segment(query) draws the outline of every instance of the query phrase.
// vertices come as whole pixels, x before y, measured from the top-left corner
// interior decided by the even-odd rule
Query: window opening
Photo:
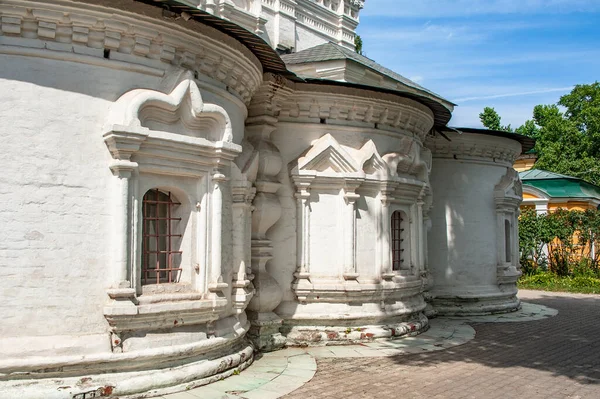
[[[173,225],[182,219],[172,216],[174,207],[181,204],[173,200],[171,193],[165,193],[157,189],[151,189],[143,196],[143,232],[142,255],[142,284],[155,284],[177,282],[180,276],[181,269],[178,262],[181,251],[174,250],[174,241],[181,237],[181,234],[173,234]]]
[[[404,224],[403,213],[399,211],[395,211],[392,215],[391,220],[391,232],[392,254],[392,270],[397,271],[403,269],[404,261]]]
[[[505,260],[506,262],[510,262],[512,261],[511,246],[511,228],[510,221],[505,219]]]

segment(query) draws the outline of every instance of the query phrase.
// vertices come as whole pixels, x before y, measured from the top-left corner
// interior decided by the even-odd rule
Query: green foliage
[[[479,114],[479,117],[483,125],[487,128],[493,130],[501,130],[505,131],[512,132],[512,129],[510,125],[506,126],[501,126],[501,118],[494,108],[489,107],[485,107],[482,113]]]
[[[358,34],[357,36],[356,34],[354,42],[355,44],[355,50],[358,54],[363,55],[363,43],[361,38]]]
[[[514,131],[536,139],[535,152],[539,155],[535,168],[577,177],[596,185],[600,185],[600,82],[590,84],[578,85],[568,94],[562,96],[556,105],[537,105],[533,111],[533,120],[528,120]],[[483,124],[490,129],[510,131],[510,126],[502,126],[500,117],[493,108],[486,107],[479,116]]]
[[[524,275],[520,281],[520,286],[527,288],[542,288],[552,290],[563,290],[575,292],[600,292],[600,265],[598,253],[600,253],[600,212],[596,210],[589,210],[583,211],[559,209],[551,213],[538,215],[534,209],[525,209],[519,218],[520,260]],[[590,251],[593,245],[596,251]]]
[[[537,139],[540,130],[533,120],[527,120],[525,123],[516,129],[515,128],[515,133],[517,133],[535,139]]]
[[[581,276],[569,277],[571,276],[561,277],[549,272],[540,272],[536,274],[523,276],[519,281],[519,288],[524,289],[541,289],[549,291],[560,291],[584,293],[599,294],[600,292],[600,278]]]

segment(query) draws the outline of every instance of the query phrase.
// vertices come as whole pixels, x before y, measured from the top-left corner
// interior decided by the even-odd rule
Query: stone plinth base
[[[285,339],[280,332],[280,329],[282,325],[282,319],[272,312],[266,313],[262,313],[248,312],[248,318],[251,324],[247,337],[252,341],[255,346],[256,350],[263,352],[269,352],[281,349],[285,346]]]
[[[167,349],[150,353],[136,353],[100,356],[90,356],[90,359],[78,359],[81,364],[77,365],[75,359],[52,358],[56,372],[47,369],[39,373],[38,378],[32,379],[34,373],[0,375],[0,391],[3,397],[9,398],[32,399],[42,398],[51,399],[64,399],[102,397],[128,399],[152,397],[187,390],[214,382],[238,373],[249,366],[253,361],[253,347],[242,338],[214,349],[208,356],[198,355],[189,358],[199,348],[187,347]],[[170,367],[154,367],[153,364],[160,363],[162,358],[172,351],[179,351],[180,362],[172,362]],[[103,365],[105,370],[119,368],[123,371],[99,374],[86,371],[86,361],[90,363],[94,362]],[[59,370],[78,370],[78,376],[62,378]],[[56,375],[52,378],[42,378],[46,374]],[[125,371],[133,369],[138,367],[139,371]]]
[[[464,294],[447,295],[441,294],[432,294],[430,303],[438,316],[472,316],[511,312],[519,310],[521,305],[520,300],[516,297],[516,290],[507,293],[501,292],[493,294],[479,295],[466,293]]]
[[[294,346],[345,345],[371,341],[377,339],[392,339],[407,336],[414,336],[426,331],[429,327],[428,319],[421,313],[410,318],[406,321],[390,321],[385,323],[370,325],[362,325],[344,326],[285,325],[282,329],[286,336],[286,346]]]

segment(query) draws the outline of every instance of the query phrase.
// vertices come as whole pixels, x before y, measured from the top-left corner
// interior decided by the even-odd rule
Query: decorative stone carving
[[[320,119],[336,121],[340,123],[363,123],[385,130],[399,130],[415,134],[419,139],[423,140],[433,125],[433,115],[430,109],[423,105],[407,99],[400,99],[391,95],[380,94],[375,98],[365,98],[367,91],[342,87],[336,88],[338,95],[334,96],[324,91],[322,86],[306,84],[296,85],[294,96],[289,97],[282,105],[280,120],[309,120],[318,122]]]
[[[502,146],[498,146],[493,137],[467,133],[459,135],[452,135],[450,141],[437,136],[436,137],[429,135],[426,137],[425,146],[434,154],[435,158],[447,158],[462,159],[472,161],[479,161],[484,163],[491,162],[502,163],[502,165],[511,167],[520,153],[520,145],[515,141],[512,145]]]
[[[235,311],[240,314],[246,310],[248,304],[255,292],[252,282],[254,275],[252,274],[251,261],[252,212],[254,208],[252,204],[256,191],[254,184],[257,178],[258,164],[258,154],[249,142],[245,141],[241,144],[244,150],[235,160],[237,167],[232,168],[233,173],[232,184],[233,205],[234,267],[237,265],[232,281],[232,300]]]
[[[352,6],[357,8],[360,9],[364,8],[364,5],[365,1],[363,0],[350,0],[350,3]]]
[[[18,53],[56,58],[95,64],[160,76],[164,74],[165,64],[194,70],[223,84],[245,102],[249,102],[252,94],[261,81],[261,66],[255,56],[247,49],[224,34],[200,24],[194,27],[200,32],[181,28],[173,24],[164,25],[161,8],[135,3],[137,13],[135,20],[110,10],[97,7],[93,12],[84,13],[59,3],[47,2],[43,4],[31,1],[8,0],[3,2],[4,7],[0,9],[1,31],[3,35],[3,52]],[[39,47],[51,48],[52,52],[38,50]],[[119,5],[125,9],[133,7],[124,3]],[[44,42],[42,46],[32,38]],[[138,12],[143,9],[145,16]]]
[[[297,212],[297,267],[293,288],[300,302],[323,300],[335,297],[371,295],[369,290],[361,287],[357,292],[352,292],[352,284],[358,284],[359,273],[356,268],[356,226],[355,203],[361,196],[356,190],[374,190],[379,193],[381,202],[379,225],[388,223],[390,216],[390,209],[398,198],[410,198],[415,202],[425,194],[426,183],[416,180],[410,183],[403,177],[398,177],[397,167],[402,156],[396,153],[380,156],[373,141],[369,139],[352,157],[331,134],[327,134],[313,142],[308,150],[289,165],[292,183],[296,186]],[[311,195],[333,195],[334,190],[339,190],[345,204],[340,212],[344,218],[338,223],[342,225],[343,243],[339,245],[343,252],[343,270],[339,273],[344,277],[345,283],[337,288],[319,288],[313,280],[310,262],[311,222],[312,206],[322,206],[318,204],[311,205]],[[389,231],[385,228],[377,234],[381,257],[379,265],[382,277],[392,280],[399,275],[391,270]],[[420,168],[413,165],[421,163],[414,155],[410,160],[403,160],[408,165],[405,171],[420,176]],[[419,248],[414,250],[415,256],[411,263],[422,269],[423,257],[423,247],[419,243]],[[422,227],[414,228],[415,240],[422,235]],[[331,265],[329,279],[335,279],[336,269]],[[415,219],[422,220],[422,215],[415,205]],[[328,275],[323,270],[318,270],[317,275],[321,276]]]
[[[496,208],[497,217],[498,257],[498,283],[504,286],[513,285],[512,289],[516,291],[516,281],[521,274],[519,262],[519,246],[518,223],[519,207],[522,201],[522,184],[517,171],[511,167],[508,167],[505,176],[504,174],[494,189],[494,197]]]
[[[512,211],[518,208],[522,200],[523,191],[522,188],[522,183],[516,170],[512,167],[507,169],[506,174],[502,177],[500,181],[495,187],[494,192],[494,196],[496,203],[498,209],[506,208]]]
[[[165,313],[169,312],[169,317],[191,325],[216,320],[228,304],[225,291],[229,286],[222,278],[221,252],[223,193],[223,183],[228,179],[223,173],[242,148],[232,142],[231,125],[227,112],[220,106],[205,103],[195,82],[188,73],[178,85],[168,94],[146,89],[136,89],[123,94],[112,107],[105,125],[104,140],[114,159],[110,166],[116,176],[119,196],[114,206],[114,225],[119,227],[114,240],[115,263],[112,268],[114,275],[112,287],[107,292],[111,300],[103,311],[114,333],[138,329],[163,328]],[[141,197],[136,188],[140,181],[139,173],[151,176],[158,175],[183,176],[209,180],[207,186],[212,192],[210,198],[211,219],[210,224],[198,215],[199,230],[210,231],[208,239],[213,249],[208,258],[208,251],[199,251],[197,263],[207,272],[204,283],[196,286],[195,292],[183,294],[163,294],[159,302],[150,298],[136,299],[136,295],[141,293],[138,270],[141,234],[138,228]],[[209,299],[201,300],[204,289],[210,292]],[[135,177],[132,188],[131,181],[134,171]],[[189,153],[196,154],[193,158],[188,157]],[[157,126],[162,130],[152,130]]]
[[[279,113],[281,101],[292,92],[286,85],[285,79],[268,74],[261,88],[257,91],[249,108],[249,116],[246,123],[246,136],[252,148],[252,157],[256,158],[256,195],[253,202],[254,210],[252,214],[252,271],[256,293],[248,306],[251,327],[249,335],[259,349],[266,351],[276,350],[284,345],[286,339],[278,332],[283,320],[272,311],[279,305],[282,298],[282,292],[276,281],[267,271],[267,265],[272,259],[271,241],[267,234],[269,230],[277,221],[281,215],[281,207],[277,194],[280,184],[278,176],[283,164],[278,148],[272,142],[270,136],[276,128],[275,124]]]

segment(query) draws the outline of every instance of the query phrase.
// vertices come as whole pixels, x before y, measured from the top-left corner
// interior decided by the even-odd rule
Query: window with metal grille
[[[391,234],[392,256],[392,270],[396,271],[404,268],[404,241],[405,237],[404,230],[404,213],[400,211],[394,211],[391,217]]]
[[[510,221],[505,219],[505,261],[507,262],[511,262],[512,258],[511,243],[511,226]]]
[[[181,204],[176,202],[170,193],[165,193],[157,189],[151,189],[143,196],[143,233],[141,278],[142,284],[154,284],[178,282],[181,273],[180,262],[181,251],[174,250],[176,242],[181,239],[181,234],[172,234],[181,218],[173,217],[174,208]]]

